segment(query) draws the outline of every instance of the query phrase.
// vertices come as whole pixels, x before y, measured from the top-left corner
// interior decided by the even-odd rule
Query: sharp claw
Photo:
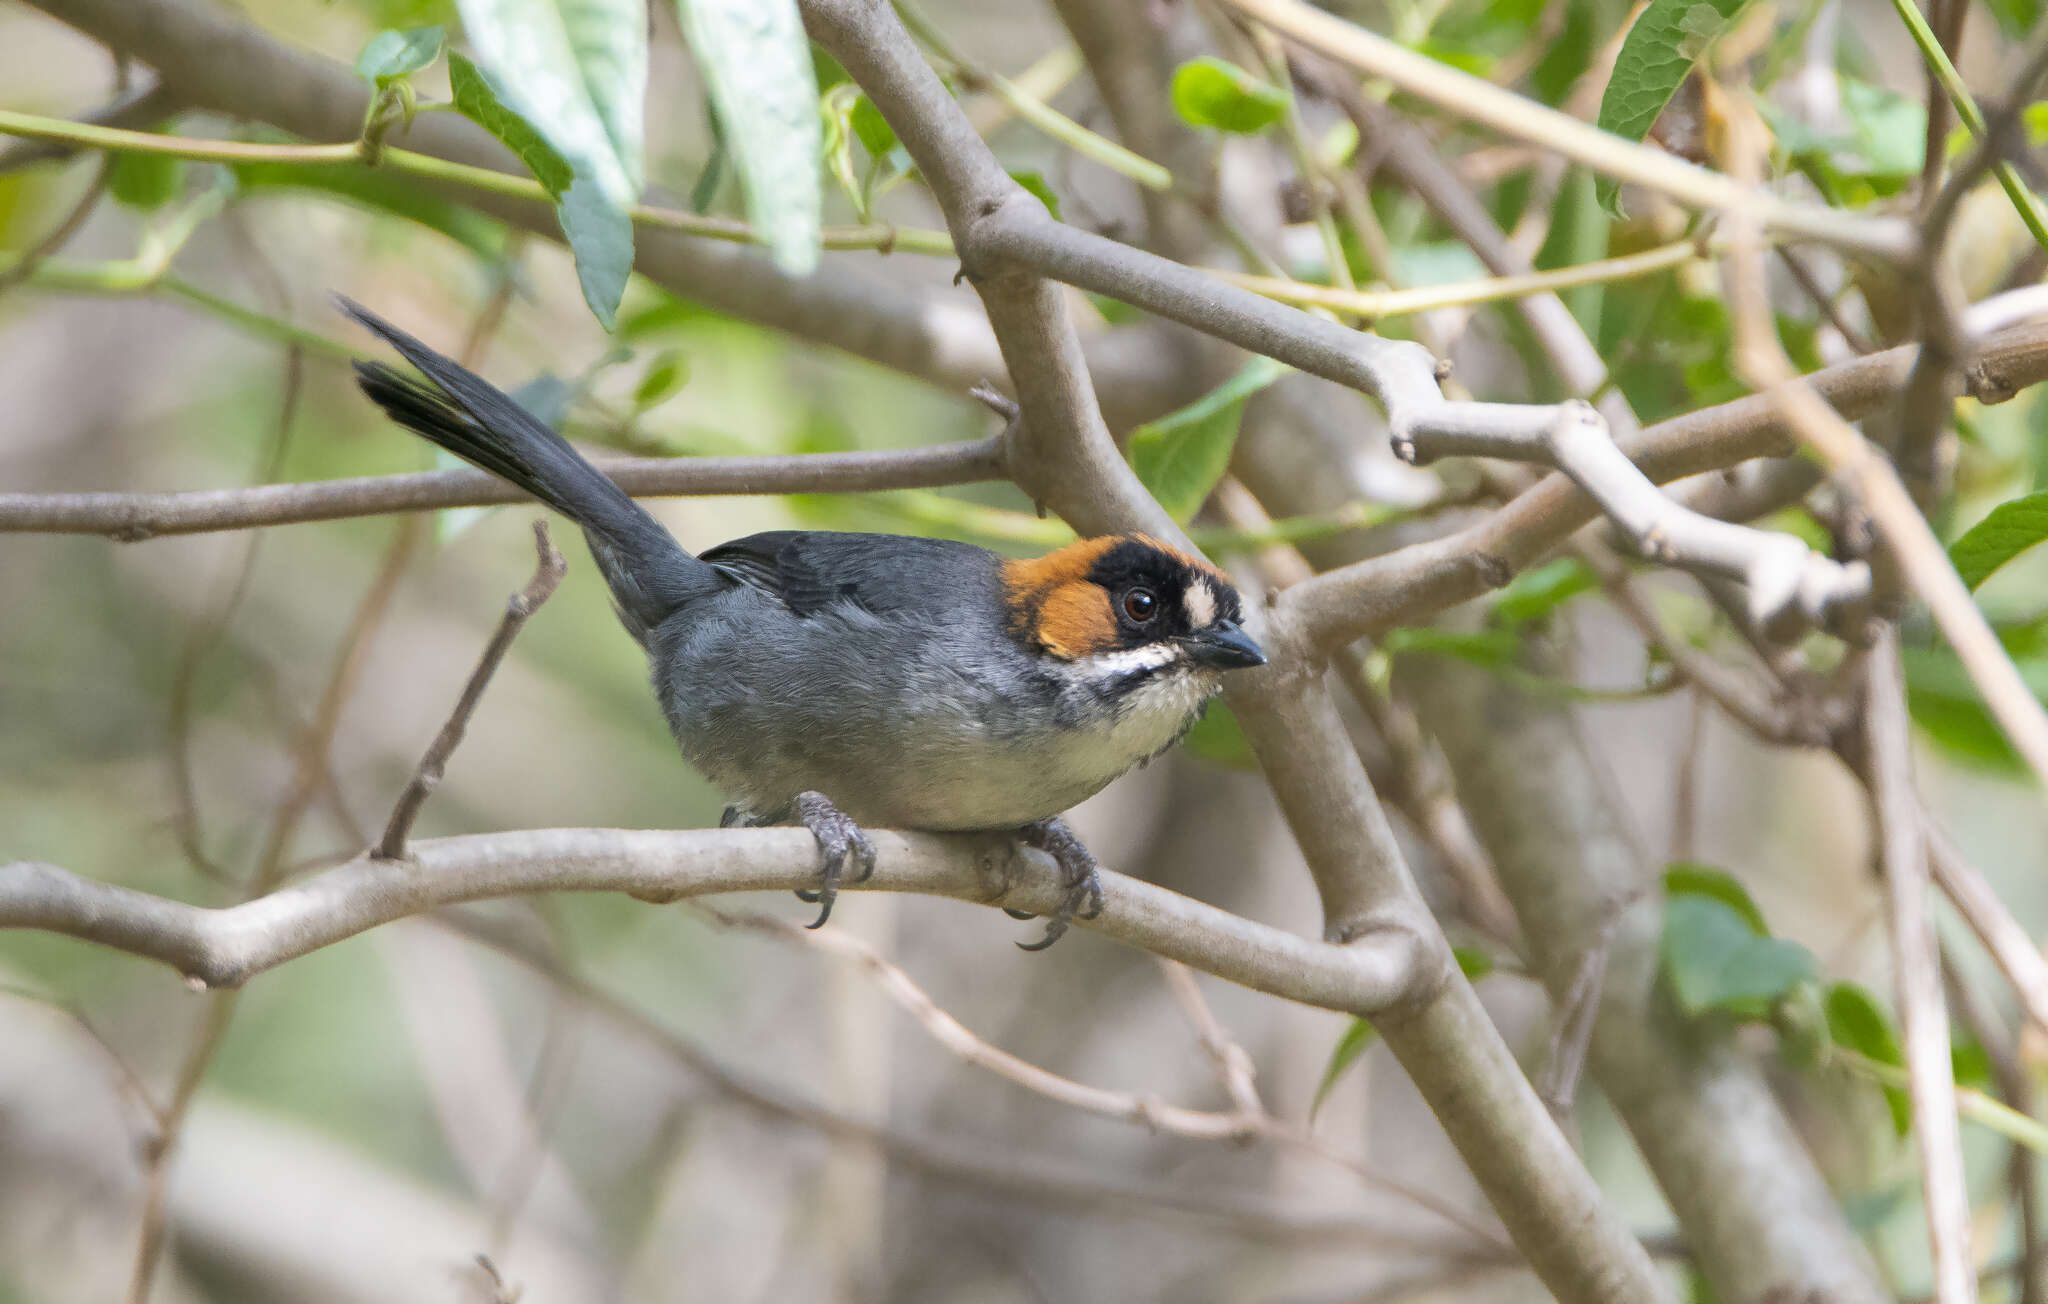
[[[829,893],[821,891],[814,896],[813,900],[822,900],[822,906],[818,917],[812,922],[804,926],[808,930],[818,930],[825,926],[832,912],[833,907],[836,901],[836,893]]]
[[[1027,921],[1035,919],[1039,917],[1033,912],[1006,907],[1002,907],[1003,911],[1014,920]]]
[[[1022,837],[1026,843],[1050,854],[1061,869],[1066,889],[1058,908],[1047,917],[1045,935],[1035,943],[1017,943],[1021,950],[1035,952],[1047,949],[1062,937],[1075,919],[1094,919],[1102,913],[1104,902],[1096,861],[1061,820],[1052,819],[1024,828]],[[1004,908],[1014,918],[1024,919],[1032,917],[1024,912]]]
[[[1044,937],[1037,942],[1028,944],[1019,942],[1015,944],[1021,950],[1027,952],[1038,952],[1046,950],[1059,940],[1066,930],[1065,924],[1049,922]]]
[[[807,904],[817,904],[823,897],[822,891],[807,889],[793,889],[794,895],[801,901]]]

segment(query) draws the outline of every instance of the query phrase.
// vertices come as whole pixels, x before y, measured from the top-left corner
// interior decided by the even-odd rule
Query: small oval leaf
[[[1213,128],[1235,134],[1258,134],[1284,117],[1288,101],[1286,92],[1232,63],[1212,56],[1204,56],[1180,65],[1171,82],[1171,99],[1181,118],[1193,126]]]
[[[386,30],[378,33],[366,43],[354,67],[356,74],[382,89],[395,80],[429,66],[438,59],[445,41],[445,29],[439,25],[402,30]]]
[[[1740,11],[1747,0],[1651,0],[1626,34],[1602,98],[1597,123],[1601,128],[1636,142],[1644,139],[1670,99],[1714,39]]]

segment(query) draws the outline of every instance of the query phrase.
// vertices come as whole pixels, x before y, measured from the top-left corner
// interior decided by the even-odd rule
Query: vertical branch
[[[1964,1177],[1948,1024],[1928,896],[1928,845],[1910,772],[1910,734],[1895,630],[1886,629],[1869,655],[1864,726],[1887,897],[1887,913],[1912,1104],[1913,1128],[1920,1160],[1938,1304],[1971,1304],[1977,1297],[1970,1243],[1970,1205]]]

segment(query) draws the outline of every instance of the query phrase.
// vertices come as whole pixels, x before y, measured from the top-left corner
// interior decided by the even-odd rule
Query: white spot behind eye
[[[1206,583],[1197,582],[1187,587],[1184,597],[1184,603],[1190,627],[1194,629],[1204,629],[1215,621],[1217,613],[1215,594]]]

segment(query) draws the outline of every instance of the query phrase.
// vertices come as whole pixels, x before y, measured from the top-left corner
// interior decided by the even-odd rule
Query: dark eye
[[[1122,602],[1124,613],[1133,621],[1141,624],[1149,621],[1157,612],[1157,599],[1150,590],[1143,588],[1133,588],[1126,593]]]

